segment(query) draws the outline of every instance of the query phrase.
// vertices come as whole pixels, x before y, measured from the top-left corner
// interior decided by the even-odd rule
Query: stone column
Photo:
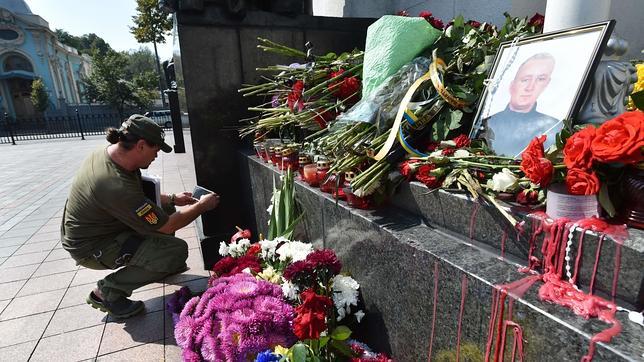
[[[544,33],[572,27],[601,21],[608,20],[610,12],[611,0],[548,0],[546,5]]]

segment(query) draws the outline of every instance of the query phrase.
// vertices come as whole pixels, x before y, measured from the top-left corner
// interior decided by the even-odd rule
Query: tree
[[[97,52],[92,56],[92,70],[88,78],[83,80],[84,86],[84,96],[91,100],[94,99],[103,103],[110,104],[118,110],[120,116],[124,117],[124,111],[126,106],[132,106],[142,108],[146,108],[150,106],[153,98],[155,83],[154,77],[152,72],[147,72],[137,75],[131,80],[126,79],[127,77],[126,70],[128,63],[126,56],[121,53],[110,50],[103,56]]]
[[[45,85],[41,79],[35,79],[32,83],[32,88],[30,98],[33,104],[35,109],[39,112],[44,112],[49,106],[49,97],[45,89]]]
[[[62,29],[56,29],[55,32],[56,36],[58,40],[59,41],[64,44],[72,47],[76,49],[81,53],[80,38],[70,34],[64,30]]]
[[[156,65],[162,101],[165,106],[166,103],[162,87],[162,77],[157,47],[157,43],[165,43],[165,36],[169,35],[172,28],[172,23],[171,16],[165,13],[159,9],[157,0],[137,0],[137,15],[133,17],[134,27],[130,27],[131,32],[139,43],[153,43],[156,60]]]
[[[62,43],[77,49],[81,53],[92,54],[97,51],[99,54],[104,55],[110,50],[112,50],[111,46],[102,38],[93,33],[85,34],[79,37],[70,34],[62,29],[56,29],[55,32],[58,40]]]

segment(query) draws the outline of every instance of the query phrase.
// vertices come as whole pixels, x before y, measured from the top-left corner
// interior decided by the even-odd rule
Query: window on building
[[[19,35],[16,31],[9,29],[0,29],[0,39],[8,41],[16,40],[19,36]]]
[[[16,70],[20,70],[29,72],[33,72],[33,68],[29,60],[25,57],[21,55],[17,54],[11,54],[5,58],[3,64],[3,68],[5,72],[13,71]]]

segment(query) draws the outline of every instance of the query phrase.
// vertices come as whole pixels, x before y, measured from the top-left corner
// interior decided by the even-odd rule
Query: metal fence
[[[15,144],[20,141],[65,138],[79,138],[83,139],[87,135],[103,135],[108,127],[120,127],[123,119],[116,113],[82,114],[77,113],[70,116],[47,117],[26,119],[13,119],[5,115],[0,121],[0,144]],[[159,125],[164,128],[171,124],[171,118],[168,114],[150,117]]]

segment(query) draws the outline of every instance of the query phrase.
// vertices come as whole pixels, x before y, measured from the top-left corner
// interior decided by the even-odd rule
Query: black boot
[[[111,302],[103,301],[93,290],[85,301],[94,308],[107,313],[117,319],[123,319],[131,317],[139,313],[144,310],[144,303],[141,301],[133,301],[127,298],[123,297]]]

